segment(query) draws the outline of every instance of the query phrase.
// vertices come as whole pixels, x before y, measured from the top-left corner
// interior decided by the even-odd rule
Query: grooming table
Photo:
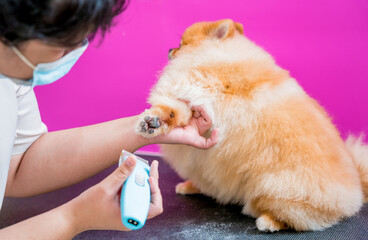
[[[160,161],[159,169],[160,177],[159,181],[164,203],[164,213],[153,219],[147,221],[145,226],[141,230],[127,232],[111,231],[86,231],[76,236],[73,240],[91,240],[108,239],[112,240],[131,239],[143,239],[156,240],[168,239],[172,240],[177,239],[183,240],[188,239],[192,240],[205,239],[218,240],[229,239],[288,239],[292,240],[305,239],[315,239],[322,240],[326,239],[337,240],[368,240],[368,204],[366,204],[356,216],[345,220],[335,226],[323,231],[298,233],[290,230],[284,230],[277,233],[263,233],[257,230],[255,223],[255,219],[242,215],[240,206],[221,206],[210,198],[201,195],[183,196],[175,195],[175,185],[181,181],[175,172],[163,161],[157,157],[140,156],[150,161],[156,159]],[[20,199],[12,198],[5,198],[0,215],[0,227],[3,228],[56,207],[72,199],[91,186],[99,182],[112,172],[117,166],[113,166],[87,180],[67,188],[33,197]]]

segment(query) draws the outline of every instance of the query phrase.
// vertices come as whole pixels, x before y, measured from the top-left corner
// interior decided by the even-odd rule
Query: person
[[[216,144],[218,131],[214,130],[210,138],[205,138],[200,135],[210,129],[212,124],[205,112],[199,107],[193,109],[195,115],[187,126],[177,128],[167,134],[151,138],[144,138],[136,134],[133,127],[138,118],[134,116],[89,126],[52,132],[47,132],[47,128],[41,119],[33,87],[54,82],[66,74],[87,47],[89,41],[97,34],[104,35],[111,27],[116,16],[127,8],[127,0],[1,0],[0,5],[1,12],[0,19],[0,203],[5,196],[16,197],[25,197],[43,193],[65,187],[83,180],[116,163],[122,148],[132,153],[144,145],[161,143],[174,144],[185,144],[204,149],[208,149]],[[129,230],[121,224],[118,193],[127,178],[134,168],[136,161],[135,157],[130,157],[108,177],[98,184],[90,188],[74,199],[54,209],[16,224],[0,230],[0,239],[69,239],[83,231],[92,229],[101,230]],[[151,187],[151,203],[148,215],[148,220],[163,212],[161,192],[158,183],[158,162],[153,160],[149,182]]]

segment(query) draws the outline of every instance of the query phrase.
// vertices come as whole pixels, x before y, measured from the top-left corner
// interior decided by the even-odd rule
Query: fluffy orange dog
[[[292,228],[300,231],[307,230],[320,230],[336,223],[343,218],[351,216],[358,212],[364,202],[368,202],[368,146],[363,144],[362,140],[351,137],[345,143],[324,110],[315,100],[308,96],[288,72],[276,65],[272,57],[265,51],[243,36],[243,26],[228,19],[215,22],[203,22],[194,24],[185,31],[179,47],[170,52],[170,61],[150,95],[149,102],[153,107],[144,112],[136,126],[136,132],[146,137],[150,137],[166,133],[177,126],[187,125],[192,115],[191,106],[202,105],[212,120],[214,127],[219,129],[219,141],[216,146],[206,151],[183,145],[161,145],[164,157],[186,182],[179,184],[175,190],[180,194],[202,193],[214,198],[221,203],[234,203],[244,206],[242,212],[255,218],[258,229],[262,231],[276,231],[286,228]]]

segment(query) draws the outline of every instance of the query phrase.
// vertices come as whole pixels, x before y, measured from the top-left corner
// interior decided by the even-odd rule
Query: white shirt
[[[12,79],[0,74],[0,210],[1,208],[5,191],[9,168],[11,156],[24,153],[34,141],[38,139],[43,134],[47,132],[47,127],[41,120],[37,101],[33,89],[27,82],[15,79]]]

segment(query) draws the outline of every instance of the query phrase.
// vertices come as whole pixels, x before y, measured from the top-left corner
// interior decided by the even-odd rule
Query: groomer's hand
[[[76,228],[78,233],[87,230],[113,230],[128,231],[128,229],[122,224],[121,220],[119,198],[119,193],[124,182],[132,172],[136,164],[136,160],[134,156],[130,156],[110,175],[98,184],[85,191],[78,197],[69,202],[74,213],[74,219]],[[162,198],[158,184],[158,161],[153,161],[151,168],[151,176],[149,180],[151,187],[151,203],[148,218],[152,218],[162,213]]]
[[[188,125],[183,127],[177,127],[175,128],[167,134],[158,136],[150,139],[154,143],[160,143],[184,144],[192,146],[197,148],[204,149],[208,149],[212,147],[217,143],[218,139],[218,129],[213,129],[211,135],[208,139],[202,135],[207,132],[212,126],[212,121],[211,119],[202,106],[194,106],[190,109],[193,111],[193,115]]]
[[[148,219],[152,218],[162,213],[163,211],[163,202],[161,192],[159,188],[159,184],[158,179],[159,179],[158,166],[158,161],[154,160],[151,165],[150,170],[150,176],[149,180],[151,192],[151,201],[149,210],[148,215]]]

